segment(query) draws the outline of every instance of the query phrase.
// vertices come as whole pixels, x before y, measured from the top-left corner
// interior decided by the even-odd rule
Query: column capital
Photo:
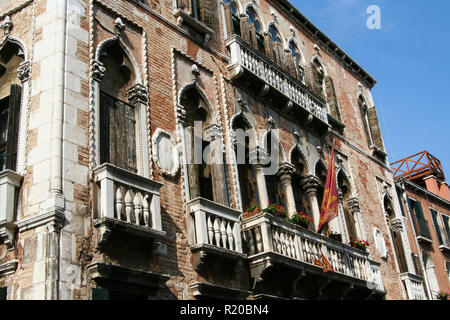
[[[360,203],[358,198],[354,197],[352,198],[350,198],[347,202],[350,212],[359,212],[360,210]]]
[[[100,82],[103,80],[105,74],[105,70],[106,70],[102,62],[101,62],[97,60],[93,60],[92,67],[91,65],[92,78],[97,81]]]
[[[390,220],[389,224],[390,224],[391,229],[395,231],[402,232],[404,227],[403,226],[403,222],[401,218],[395,218],[391,220]]]
[[[133,104],[136,103],[142,103],[146,104],[148,101],[148,91],[146,87],[141,84],[137,83],[128,89],[127,93],[129,101]]]
[[[320,181],[316,176],[312,175],[308,175],[308,176],[303,177],[301,182],[303,190],[304,190],[307,195],[310,194],[316,194],[318,189],[320,185]]]
[[[269,163],[270,160],[268,156],[267,150],[259,146],[250,149],[249,152],[249,161],[250,165],[255,166],[262,166]]]
[[[282,182],[290,182],[291,180],[292,175],[295,171],[295,167],[291,164],[286,162],[283,162],[280,166],[278,173],[277,173],[280,178]]]

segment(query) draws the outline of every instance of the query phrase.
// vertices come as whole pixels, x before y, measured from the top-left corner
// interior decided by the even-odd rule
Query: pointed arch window
[[[253,7],[251,7],[251,6],[247,8],[246,13],[248,17],[248,25],[250,41],[253,45],[256,48],[260,51],[264,53],[265,53],[265,49],[264,38],[262,31],[262,28],[260,20],[255,11]]]
[[[286,204],[285,197],[279,176],[276,173],[272,175],[265,174],[266,184],[268,199],[271,203],[275,203],[281,205],[287,210]],[[275,159],[280,164],[283,158],[282,152],[281,145],[278,134],[275,134],[276,130],[270,130],[267,134],[264,143],[268,158],[272,161]],[[278,157],[275,156],[277,153]],[[274,157],[271,156],[274,155]]]
[[[392,239],[394,245],[394,249],[397,257],[398,265],[399,263],[400,272],[405,273],[403,272],[408,272],[408,268],[406,258],[405,250],[402,241],[401,231],[396,228],[392,223],[395,218],[394,210],[391,198],[386,194],[383,203],[385,211],[385,214],[390,223],[390,231]]]
[[[272,24],[269,27],[270,43],[271,49],[270,56],[272,57],[276,64],[280,65],[280,66],[284,67],[284,57],[282,41],[281,36],[276,27]]]
[[[341,170],[338,174],[337,185],[342,197],[342,203],[343,213],[345,220],[349,237],[355,239],[362,240],[359,237],[357,229],[357,225],[355,222],[356,218],[353,213],[349,207],[348,201],[351,199],[352,195],[350,184],[347,178]]]
[[[237,2],[233,0],[224,0],[225,21],[227,29],[228,36],[231,36],[233,34],[241,35],[240,25],[240,21]]]
[[[241,114],[240,116],[236,118],[233,124],[233,129],[236,136],[236,144],[234,148],[237,162],[239,184],[240,188],[241,200],[243,207],[247,206],[256,205],[260,206],[257,190],[256,177],[250,163],[250,148],[252,144],[250,140],[252,137],[250,132],[251,128]],[[244,149],[244,157],[240,154]],[[238,137],[240,134],[244,135]]]
[[[15,171],[17,166],[18,135],[22,93],[22,85],[18,75],[18,69],[24,60],[24,54],[19,46],[11,42],[7,42],[0,52],[0,140],[0,172],[6,169]]]
[[[306,176],[308,172],[305,159],[296,147],[291,154],[291,162],[294,166],[295,170],[292,176],[292,186],[295,204],[297,212],[302,212],[306,213],[312,217],[312,211],[302,189],[302,178]]]
[[[303,82],[304,72],[302,65],[302,58],[299,50],[297,46],[293,40],[292,39],[289,43],[289,47],[291,55],[291,61],[288,61],[291,74],[299,80]]]
[[[364,130],[367,142],[368,147],[369,146],[373,145],[372,135],[371,135],[369,122],[368,113],[368,107],[363,97],[361,95],[358,100],[358,104],[362,118],[363,122]]]
[[[105,49],[100,58],[100,62],[105,66],[105,75],[103,80],[100,85],[100,164],[104,163],[108,163],[135,173],[138,171],[136,151],[136,122],[137,112],[135,107],[128,99],[127,89],[130,88],[136,79],[131,62],[128,57],[118,43],[114,43]]]
[[[180,103],[184,108],[186,112],[184,123],[184,132],[189,189],[190,200],[200,197],[228,206],[227,184],[224,165],[221,143],[220,130],[213,118],[210,107],[205,98],[199,92],[194,85],[183,92],[180,99]]]

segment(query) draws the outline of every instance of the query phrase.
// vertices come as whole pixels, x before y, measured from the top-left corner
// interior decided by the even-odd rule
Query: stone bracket
[[[14,250],[15,242],[15,236],[17,229],[17,224],[9,222],[6,222],[5,220],[0,222],[0,238],[6,246],[10,252],[11,251]]]

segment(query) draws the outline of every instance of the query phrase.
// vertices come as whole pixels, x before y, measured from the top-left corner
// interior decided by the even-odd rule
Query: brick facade
[[[288,115],[275,99],[286,99],[271,87],[265,92],[247,71],[242,79],[235,76],[224,17],[224,8],[220,1],[213,1],[214,23],[206,26],[176,13],[173,1],[52,0],[10,1],[1,12],[2,22],[8,16],[14,25],[10,33],[27,51],[31,77],[21,87],[28,92],[23,93],[21,127],[26,133],[19,142],[19,158],[23,160],[16,170],[23,178],[18,194],[13,245],[0,244],[0,271],[0,286],[8,288],[8,299],[94,299],[94,289],[108,290],[110,295],[117,292],[167,299],[191,299],[205,297],[218,297],[255,299],[259,296],[316,298],[323,278],[319,268],[309,262],[306,278],[301,281],[302,267],[282,265],[300,283],[291,293],[272,285],[269,266],[261,273],[249,265],[249,253],[237,248],[231,250],[231,242],[238,246],[242,231],[234,228],[244,223],[238,214],[243,208],[237,169],[233,154],[233,122],[240,111],[256,130],[266,130],[273,125],[280,132],[283,162],[291,162],[292,151],[299,149],[305,161],[307,174],[315,177],[318,162],[327,167],[332,143],[335,138],[338,170],[350,187],[343,199],[359,199],[359,208],[351,213],[362,239],[370,242],[364,261],[379,265],[383,289],[368,291],[367,298],[406,299],[385,207],[383,200],[392,199],[393,218],[401,216],[393,179],[382,145],[374,146],[366,143],[364,123],[357,100],[363,96],[369,110],[374,108],[371,89],[375,82],[361,67],[352,68],[331,46],[315,36],[302,23],[297,12],[289,13],[287,1],[258,1],[253,5],[265,32],[272,20],[279,31],[285,48],[292,37],[300,50],[304,70],[316,60],[320,61],[327,77],[332,78],[340,115],[337,123],[309,112]],[[100,94],[105,73],[102,67],[109,46],[116,46],[125,53],[120,69],[130,76],[128,87],[138,84],[137,99],[132,101],[130,91],[121,98],[134,106],[136,129],[137,177],[109,168],[104,172],[137,182],[132,192],[123,191],[123,199],[132,194],[133,210],[145,210],[143,186],[160,189],[149,191],[150,211],[161,218],[161,229],[147,231],[142,225],[132,226],[103,218],[112,214],[103,211],[104,206],[116,207],[117,185],[113,186],[114,199],[105,199],[107,180],[116,178],[100,178],[101,148]],[[201,211],[192,214],[184,131],[182,94],[195,89],[208,106],[210,120],[219,130],[226,162],[223,171],[223,203],[201,204],[223,213],[222,243],[228,242],[228,249],[199,244]],[[358,296],[357,291],[347,293],[347,284],[335,280],[323,290],[349,298]],[[349,240],[342,211],[332,227],[341,232],[345,241]],[[382,257],[373,235],[376,228],[381,232],[388,254]],[[401,232],[408,268],[413,268],[407,234]],[[240,0],[238,11],[243,14],[252,1]],[[326,109],[328,103],[314,97]],[[165,150],[173,150],[171,155],[161,154]],[[205,235],[212,230],[212,224],[205,229]],[[356,283],[365,287],[366,280]],[[244,248],[249,240],[242,238]],[[307,89],[303,80],[299,86]]]

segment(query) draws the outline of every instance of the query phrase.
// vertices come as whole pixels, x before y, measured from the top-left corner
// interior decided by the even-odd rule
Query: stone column
[[[249,158],[250,164],[255,175],[257,186],[257,190],[259,202],[260,209],[266,209],[268,206],[268,196],[267,192],[265,176],[264,171],[264,166],[261,160],[265,160],[265,152],[258,147],[250,150],[249,153]]]
[[[289,217],[290,217],[296,212],[296,208],[294,196],[292,186],[292,175],[295,171],[295,167],[291,164],[287,163],[282,163],[278,172],[279,177],[282,185],[283,191],[285,198],[286,209]]]
[[[358,239],[362,240],[363,236],[361,230],[361,224],[359,219],[360,207],[359,203],[359,199],[355,197],[348,199],[348,206],[355,228],[355,229]]]
[[[314,225],[316,231],[319,224],[320,216],[320,210],[319,205],[317,199],[317,190],[320,184],[320,180],[316,177],[312,175],[308,175],[302,179],[302,187],[305,193],[311,208],[313,217]]]

